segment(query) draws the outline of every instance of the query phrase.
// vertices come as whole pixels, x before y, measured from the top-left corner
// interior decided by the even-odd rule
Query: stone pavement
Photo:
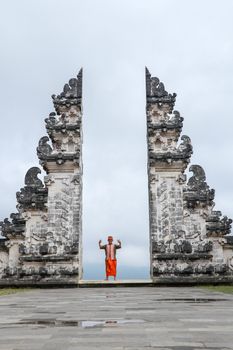
[[[145,349],[168,350],[233,349],[233,296],[209,291],[193,287],[166,288],[146,287],[118,287],[114,288],[85,288],[63,289],[37,289],[11,295],[0,297],[0,350],[40,350],[111,349],[116,350]]]

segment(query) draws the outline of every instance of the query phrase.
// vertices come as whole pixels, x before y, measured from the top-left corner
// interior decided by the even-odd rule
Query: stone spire
[[[183,119],[178,111],[173,111],[174,103],[175,105],[176,93],[170,94],[166,91],[163,83],[156,77],[153,78],[146,67],[146,100],[148,140],[148,153],[150,165],[156,164],[156,166],[163,166],[167,167],[167,163],[171,164],[175,167],[180,165],[184,171],[187,163],[189,163],[192,152],[192,147],[190,138],[184,134],[181,138],[181,142],[178,146],[178,142],[183,125]]]
[[[169,105],[169,109],[171,113],[172,112],[174,104],[175,104],[176,97],[176,93],[170,94],[166,91],[163,83],[156,77],[151,77],[151,75],[147,67],[145,68],[146,80],[146,91],[147,105],[150,103],[165,103]]]
[[[40,140],[37,149],[37,154],[41,164],[46,172],[49,172],[51,167],[54,162],[59,165],[63,164],[66,162],[74,162],[81,166],[80,144],[81,136],[81,126],[82,104],[82,68],[77,77],[70,79],[68,84],[65,84],[63,91],[60,95],[52,95],[54,107],[57,113],[53,112],[49,114],[49,117],[45,119],[47,133],[49,137],[43,136]],[[48,144],[51,139],[52,145]]]
[[[58,115],[62,114],[66,109],[68,107],[80,105],[81,107],[82,101],[82,87],[83,73],[83,69],[81,68],[77,76],[77,78],[73,78],[69,80],[69,83],[65,84],[63,88],[63,92],[59,95],[52,95],[52,97],[55,109]]]

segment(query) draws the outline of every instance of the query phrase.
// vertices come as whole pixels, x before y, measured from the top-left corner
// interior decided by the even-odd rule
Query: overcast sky
[[[61,93],[64,84],[78,73],[80,67],[84,67],[83,118],[84,139],[83,150],[84,174],[84,210],[83,215],[84,271],[89,279],[103,276],[103,252],[97,249],[97,242],[110,234],[122,240],[123,248],[119,255],[120,277],[145,277],[149,275],[149,246],[146,141],[145,92],[144,71],[145,64],[154,76],[159,76],[168,91],[178,93],[176,107],[184,118],[183,134],[190,135],[194,149],[192,163],[204,166],[209,186],[216,189],[216,209],[233,218],[233,165],[232,160],[233,136],[232,98],[233,94],[233,0],[159,0],[69,0],[65,1],[55,0],[1,0],[0,17],[0,96],[1,100],[0,177],[0,218],[7,217],[16,207],[15,193],[23,186],[24,176],[29,167],[38,165],[36,150],[39,138],[45,135],[44,119],[53,109],[51,95]]]

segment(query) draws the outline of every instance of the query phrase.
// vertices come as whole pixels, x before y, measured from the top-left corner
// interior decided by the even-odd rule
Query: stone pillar
[[[40,163],[48,174],[45,178],[45,183],[48,189],[48,205],[47,240],[48,246],[53,251],[50,261],[45,263],[51,271],[54,270],[60,276],[60,280],[67,279],[77,281],[82,277],[82,69],[76,79],[72,79],[65,85],[62,93],[57,96],[53,95],[53,100],[57,116],[54,112],[45,120],[47,130],[49,137],[41,137],[37,151]],[[48,143],[50,137],[52,144],[52,148]]]
[[[150,223],[150,238],[151,276],[153,280],[166,283],[179,283],[216,281],[222,279],[221,274],[226,274],[226,280],[232,280],[231,258],[229,258],[229,248],[224,251],[224,243],[229,247],[229,240],[224,241],[220,238],[230,233],[231,219],[221,217],[221,213],[213,211],[214,203],[214,190],[207,185],[204,170],[198,165],[192,165],[189,170],[193,172],[187,183],[185,172],[192,153],[191,139],[187,135],[180,136],[183,125],[183,120],[178,111],[173,110],[177,94],[169,94],[158,78],[152,77],[146,68],[147,126],[148,156],[149,209]]]
[[[25,177],[25,186],[16,194],[18,214],[11,214],[11,220],[6,219],[0,223],[0,227],[5,240],[1,241],[0,252],[0,278],[7,283],[13,282],[28,285],[38,284],[43,285],[66,285],[70,284],[77,285],[78,281],[82,276],[82,69],[76,78],[71,80],[65,85],[61,94],[52,96],[55,109],[45,120],[48,135],[41,138],[36,151],[40,162],[47,174],[44,179],[44,183],[37,177],[42,171],[36,167],[29,169]]]

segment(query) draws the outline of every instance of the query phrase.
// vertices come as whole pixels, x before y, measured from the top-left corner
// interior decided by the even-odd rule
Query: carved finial
[[[46,127],[48,129],[53,128],[57,123],[56,113],[55,112],[51,112],[49,115],[49,117],[45,119]]]
[[[31,167],[27,172],[25,176],[25,186],[16,193],[17,202],[18,202],[17,208],[20,212],[23,210],[31,209],[35,209],[46,210],[45,202],[47,204],[47,197],[48,189],[44,186],[42,182],[38,177],[41,172],[40,168],[36,167]],[[13,223],[16,220],[20,219],[20,216],[17,216],[17,214],[12,214],[11,218]]]
[[[176,93],[170,94],[166,91],[163,83],[156,77],[151,77],[151,75],[147,67],[145,68],[146,78],[146,89],[147,103],[165,103],[170,104],[171,108],[171,112],[172,111],[175,101],[176,97]]]
[[[217,233],[218,237],[220,235],[222,236],[227,235],[231,233],[232,219],[231,219],[226,216],[221,217],[221,212],[217,211],[212,211],[208,218],[207,219],[207,227],[206,225],[207,230],[207,234],[210,236],[216,235]],[[228,244],[228,237],[226,237],[227,241]],[[229,236],[229,237],[233,237],[233,236]]]
[[[77,76],[77,78],[74,78],[70,79],[68,83],[64,85],[63,92],[59,95],[52,95],[54,106],[58,114],[60,114],[60,107],[62,106],[79,105],[81,104],[82,94],[82,79],[83,71],[81,68]]]
[[[193,172],[193,176],[190,177],[187,184],[187,188],[184,189],[184,196],[186,203],[187,207],[192,208],[194,208],[201,205],[203,207],[209,206],[213,206],[215,202],[213,202],[215,194],[215,190],[214,189],[210,189],[207,183],[206,182],[206,178],[205,173],[203,169],[200,165],[194,165],[190,166],[189,171]]]
[[[43,159],[47,156],[50,155],[52,151],[52,147],[48,144],[49,139],[48,136],[43,136],[39,141],[39,143],[37,149],[37,154],[39,159]]]
[[[43,185],[42,181],[38,178],[38,174],[42,173],[41,172],[41,170],[37,167],[31,167],[27,172],[25,176],[25,184],[26,186],[35,187],[43,187]]]
[[[61,97],[68,98],[73,98],[82,97],[82,68],[81,68],[77,76],[77,78],[71,78],[69,81],[69,83],[64,85],[63,91],[60,95]]]
[[[190,172],[193,172],[193,176],[189,179],[188,184],[188,186],[194,186],[194,185],[202,183],[206,181],[206,177],[204,169],[199,165],[191,165],[189,169]]]
[[[179,147],[179,151],[183,152],[184,153],[188,156],[190,157],[193,152],[193,148],[192,146],[190,137],[186,135],[182,135],[181,138],[182,141]]]

